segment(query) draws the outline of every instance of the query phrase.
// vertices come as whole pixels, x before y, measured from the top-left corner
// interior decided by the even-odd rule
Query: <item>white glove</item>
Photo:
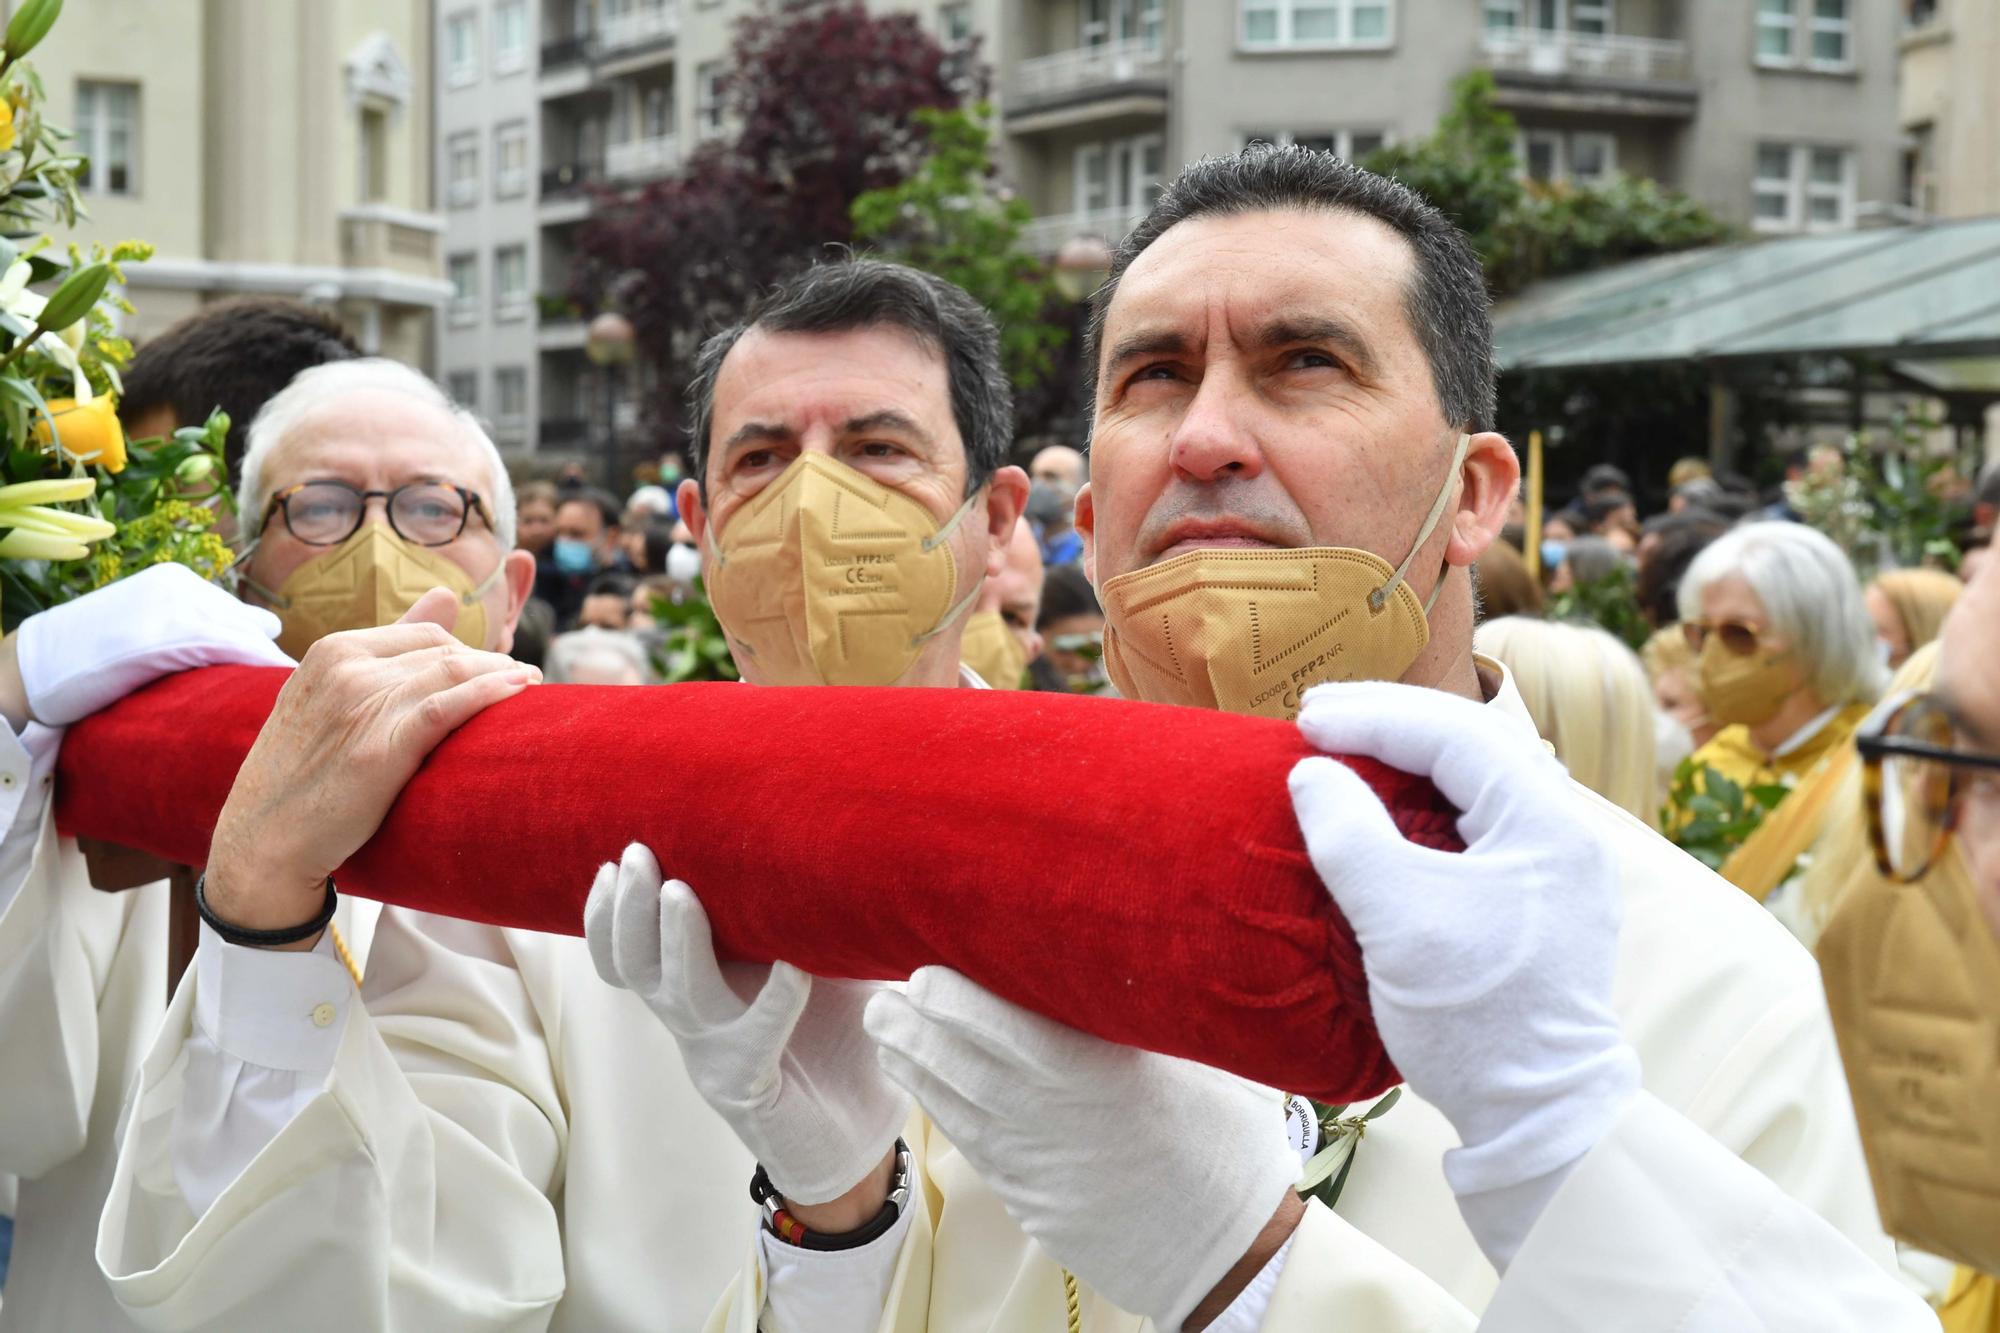
[[[1571,1166],[1608,1131],[1639,1085],[1639,1064],[1610,1005],[1622,900],[1612,853],[1577,816],[1577,799],[1559,762],[1520,732],[1519,723],[1489,708],[1430,689],[1373,682],[1319,686],[1307,693],[1297,725],[1312,744],[1325,751],[1369,757],[1432,781],[1459,810],[1463,854],[1424,849],[1403,839],[1373,791],[1349,769],[1325,757],[1302,760],[1291,773],[1290,787],[1310,857],[1359,941],[1375,1020],[1385,1046],[1412,1089],[1445,1113],[1464,1144],[1446,1155],[1445,1171],[1481,1247],[1503,1269]]]
[[[1300,1161],[1285,1135],[1285,1111],[1279,1094],[1202,1065],[1099,1040],[1002,1000],[950,968],[926,967],[914,973],[903,996],[887,990],[869,1002],[865,1024],[891,1077],[908,1090],[997,1195],[1016,1222],[1054,1257],[1128,1312],[1148,1315],[1161,1330],[1179,1329],[1190,1312],[1247,1252],[1300,1177]]]
[[[862,1026],[862,1009],[881,984],[815,978],[790,965],[719,964],[708,919],[693,891],[683,881],[665,881],[650,849],[634,842],[616,866],[607,863],[599,870],[585,909],[586,936],[595,967],[604,981],[636,992],[673,1035],[695,1087],[757,1159],[786,1201],[807,1205],[830,1202],[855,1186],[886,1158],[909,1116],[910,1099],[883,1076]]]
[[[163,563],[32,616],[18,627],[16,646],[19,671],[32,718],[49,726],[65,726],[104,708],[165,675],[196,667],[231,664],[290,667],[295,663],[272,642],[281,629],[276,615],[248,604],[182,565]]]

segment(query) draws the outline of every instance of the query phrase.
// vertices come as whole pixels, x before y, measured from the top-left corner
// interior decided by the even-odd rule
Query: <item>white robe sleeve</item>
[[[332,1073],[354,989],[348,973],[335,955],[329,931],[309,953],[283,952],[227,944],[204,922],[194,964],[197,974],[193,1028],[188,1037],[183,1100],[173,1122],[170,1153],[175,1178],[192,1213],[204,1214],[247,1166],[323,1089]]]
[[[1479,1324],[1486,1333],[1754,1333],[1936,1333],[1936,1315],[1824,1220],[1658,1100],[1642,1092],[1610,1133],[1574,1168],[1526,1239]]]
[[[0,1170],[26,1177],[40,1176],[83,1150],[101,1071],[100,1011],[122,952],[154,942],[132,938],[146,889],[112,895],[92,889],[75,846],[56,837],[49,796],[61,732],[31,724],[21,736],[0,725],[0,923]]]
[[[540,1015],[503,931],[389,909],[376,929],[362,1002],[318,1024],[353,986],[337,963],[313,954],[269,955],[270,976],[210,967],[193,969],[177,994],[142,1070],[97,1239],[97,1260],[123,1309],[148,1329],[535,1330],[545,1328],[566,1287],[562,1239],[554,1204],[569,1132]],[[192,1150],[202,1132],[242,1136],[239,1142]],[[212,1011],[203,984],[221,980]],[[288,977],[275,974],[280,962],[298,965]]]

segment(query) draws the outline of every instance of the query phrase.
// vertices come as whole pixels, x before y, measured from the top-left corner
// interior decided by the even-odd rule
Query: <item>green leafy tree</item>
[[[1538,279],[1577,272],[1627,259],[1714,243],[1734,234],[1692,199],[1648,181],[1617,177],[1603,184],[1579,187],[1523,180],[1514,151],[1517,123],[1497,102],[1493,74],[1484,70],[1471,72],[1454,83],[1451,106],[1433,133],[1423,139],[1378,150],[1362,164],[1411,186],[1451,217],[1470,236],[1496,292],[1509,294]]]
[[[991,107],[982,103],[970,109],[919,109],[913,118],[928,138],[929,154],[906,181],[860,195],[850,207],[855,236],[888,257],[948,279],[968,292],[992,313],[1000,328],[1002,362],[1017,389],[1033,389],[1058,372],[1055,354],[1068,339],[1068,330],[1051,315],[1058,301],[1047,266],[1020,247],[1020,232],[1033,214],[1027,202],[1000,188],[992,157]]]

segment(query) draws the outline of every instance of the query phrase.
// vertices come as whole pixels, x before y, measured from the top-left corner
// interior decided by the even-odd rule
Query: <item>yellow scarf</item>
[[[2000,1333],[2000,1279],[1962,1267],[1957,1273],[1950,1292],[1938,1311],[1943,1333]]]

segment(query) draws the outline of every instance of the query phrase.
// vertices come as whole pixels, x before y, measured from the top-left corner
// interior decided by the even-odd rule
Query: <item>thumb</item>
[[[427,623],[436,624],[448,632],[454,630],[459,610],[458,598],[447,588],[440,586],[425,592],[397,621],[402,624]]]
[[[1309,857],[1335,902],[1363,942],[1372,919],[1382,914],[1372,910],[1379,895],[1402,892],[1397,866],[1425,853],[1405,840],[1379,797],[1355,772],[1334,760],[1322,756],[1302,759],[1287,780]]]

